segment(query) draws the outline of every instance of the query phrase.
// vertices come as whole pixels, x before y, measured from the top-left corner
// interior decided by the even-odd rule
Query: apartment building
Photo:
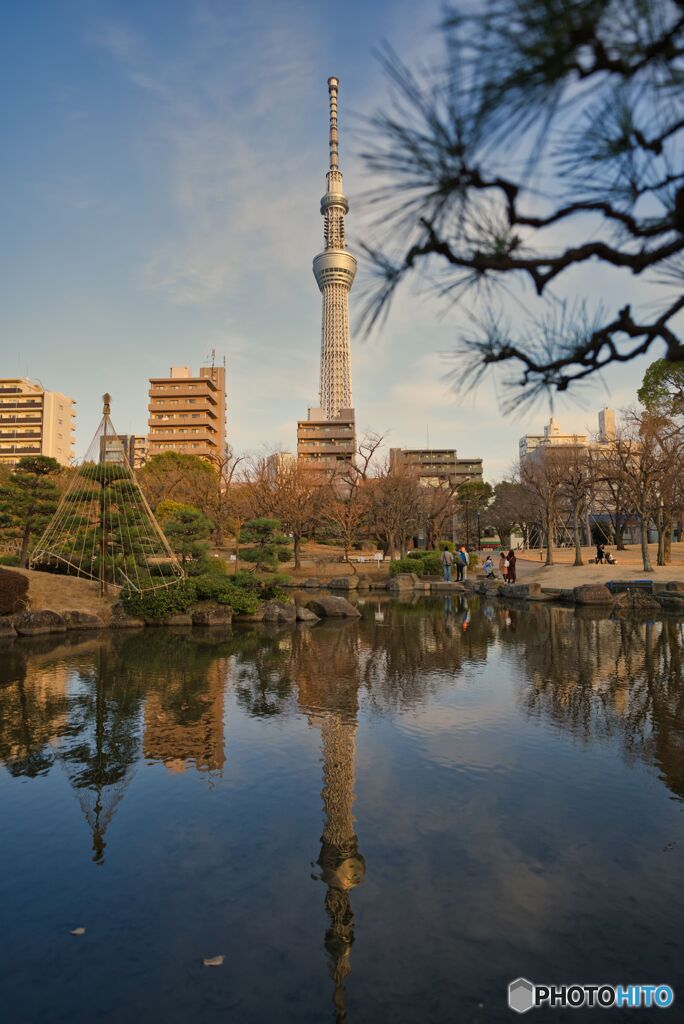
[[[322,484],[327,482],[333,477],[343,475],[348,472],[354,461],[356,450],[355,417],[354,409],[341,409],[336,417],[329,419],[324,410],[319,408],[309,408],[308,418],[297,422],[297,455],[300,465],[318,476]]]
[[[226,411],[225,366],[201,366],[196,376],[188,366],[170,367],[169,377],[150,378],[147,458],[168,451],[195,455],[211,460],[224,454],[226,446]]]
[[[27,378],[0,378],[0,464],[14,466],[24,456],[41,455],[54,458],[62,465],[69,465],[74,455],[75,401],[62,393],[46,390],[42,385]]]
[[[403,469],[414,473],[422,484],[428,486],[440,486],[447,484],[454,488],[471,480],[482,481],[483,477],[482,458],[459,459],[456,449],[410,449],[390,448],[390,466],[393,471]]]

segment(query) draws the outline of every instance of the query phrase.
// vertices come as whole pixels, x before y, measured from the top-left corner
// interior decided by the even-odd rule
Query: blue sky
[[[405,0],[343,3],[204,0],[4,0],[0,14],[2,158],[0,204],[4,241],[1,260],[2,356],[0,375],[26,374],[76,398],[78,450],[83,452],[97,424],[102,392],[113,393],[113,420],[121,432],[146,430],[147,377],[164,374],[172,363],[199,366],[213,349],[229,366],[229,440],[238,451],[295,444],[295,420],[317,401],[321,301],[310,267],[323,239],[318,205],[327,165],[327,76],[340,77],[341,165],[352,204],[347,233],[360,234],[364,216],[353,199],[372,185],[359,157],[358,117],[381,106],[388,92],[373,51],[387,39],[410,65],[438,53],[439,5]],[[486,478],[498,480],[515,459],[519,434],[539,431],[549,412],[543,404],[520,419],[502,419],[492,383],[458,406],[444,381],[446,351],[468,309],[458,306],[443,317],[434,301],[409,290],[401,295],[380,337],[353,339],[354,397],[359,427],[385,432],[393,445],[416,446],[455,446],[464,457],[484,456]],[[595,429],[595,410],[608,403],[620,408],[631,402],[648,359],[610,373],[594,390],[558,407],[555,414],[567,429]],[[600,280],[586,267],[574,279],[611,305],[624,301],[622,281]],[[351,291],[352,320],[361,303],[357,291]]]

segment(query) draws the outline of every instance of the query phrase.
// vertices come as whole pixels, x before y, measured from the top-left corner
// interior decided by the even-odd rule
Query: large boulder
[[[16,637],[17,633],[11,620],[9,617],[0,617],[0,640],[7,639],[12,639]]]
[[[316,577],[312,577],[305,580],[302,585],[304,588],[311,589],[317,589],[321,587],[321,580]]]
[[[295,605],[276,601],[269,601],[263,607],[263,615],[264,621],[275,622],[292,622],[296,621],[297,611]]]
[[[264,621],[264,613],[263,608],[259,608],[258,610],[252,613],[237,613],[233,615],[233,621],[244,622],[260,622]]]
[[[172,615],[163,620],[163,625],[168,626],[193,626],[193,616],[189,613],[178,613],[173,615]]]
[[[666,588],[667,592],[675,592],[684,593],[684,581],[676,580],[667,583]]]
[[[500,590],[501,596],[518,600],[525,600],[531,597],[542,598],[541,591],[541,584],[536,583],[516,583],[502,586]]]
[[[370,586],[372,590],[386,590],[390,581],[390,576],[375,576],[371,578]]]
[[[393,592],[400,591],[417,590],[426,591],[430,589],[430,583],[421,579],[416,573],[401,573],[389,579],[388,590]]]
[[[327,585],[330,589],[347,590],[358,589],[358,577],[353,575],[351,576],[337,577],[329,580]]]
[[[87,630],[94,629],[100,629],[105,627],[105,623],[98,615],[75,609],[64,611],[61,614],[66,624],[67,630],[83,629]]]
[[[585,605],[610,605],[613,600],[613,596],[610,590],[607,586],[600,584],[585,584],[573,588],[573,597],[576,604]]]
[[[319,617],[359,617],[360,613],[355,607],[342,597],[322,595],[306,602],[305,607],[311,611]]]
[[[360,590],[369,590],[371,585],[371,580],[370,576],[364,574],[360,574],[357,578],[357,588]]]
[[[43,611],[26,612],[15,617],[13,622],[17,633],[22,636],[30,636],[54,633],[65,632],[67,627],[65,620],[60,614],[50,610],[41,610]]]
[[[656,593],[655,598],[661,608],[671,611],[676,611],[684,614],[684,592],[672,591],[669,590]]]
[[[296,609],[296,618],[298,622],[310,623],[312,624],[319,621],[319,617],[312,611],[310,609],[303,606],[298,606]]]
[[[233,618],[232,610],[228,605],[216,608],[206,608],[196,609],[192,614],[192,624],[195,626],[210,627],[225,627],[230,626]]]

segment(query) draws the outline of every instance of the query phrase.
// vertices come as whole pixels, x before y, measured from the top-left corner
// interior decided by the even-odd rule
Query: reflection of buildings
[[[146,758],[162,761],[170,772],[183,772],[193,766],[200,771],[221,771],[225,763],[224,706],[227,661],[219,658],[206,669],[207,686],[198,693],[186,692],[171,680],[169,689],[162,692],[151,692],[145,702],[143,752]]]

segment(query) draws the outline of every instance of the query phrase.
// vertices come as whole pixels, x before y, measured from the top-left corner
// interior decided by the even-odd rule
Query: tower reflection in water
[[[311,724],[320,730],[323,771],[322,795],[324,820],[316,877],[326,885],[325,908],[329,921],[324,940],[330,976],[333,982],[333,1000],[337,1022],[347,1020],[345,982],[351,971],[351,951],[354,940],[354,918],[350,893],[364,879],[366,867],[364,858],[359,851],[354,825],[353,807],[355,796],[356,750],[361,654],[360,630],[357,624],[327,624],[313,631],[299,632],[296,638],[295,661],[299,703]]]

